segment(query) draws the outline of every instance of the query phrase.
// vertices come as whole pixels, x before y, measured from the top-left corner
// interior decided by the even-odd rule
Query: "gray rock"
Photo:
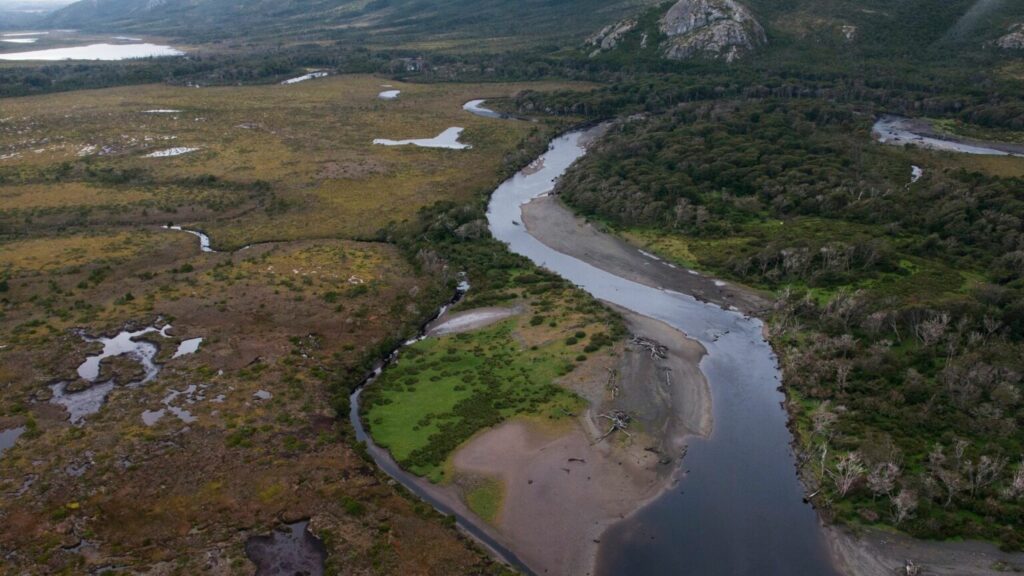
[[[1000,48],[1010,50],[1020,50],[1024,49],[1024,23],[1019,23],[1012,26],[1009,33],[1003,36],[996,41],[996,45]]]
[[[763,29],[747,8],[733,0],[680,0],[672,6],[661,20],[661,30],[669,38],[664,48],[666,58],[671,59],[685,59],[701,56],[732,62],[768,42]]]
[[[637,21],[633,19],[628,19],[607,26],[589,38],[588,37],[587,43],[595,47],[598,52],[610,50],[616,47],[618,43],[624,35],[636,28]]]

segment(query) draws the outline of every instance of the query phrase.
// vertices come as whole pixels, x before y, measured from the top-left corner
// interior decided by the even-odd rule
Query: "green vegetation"
[[[504,495],[504,486],[499,480],[487,480],[479,481],[466,495],[466,500],[468,505],[473,512],[486,521],[492,523],[496,520],[501,508]]]
[[[568,172],[558,188],[563,199],[583,212],[624,230],[625,235],[667,257],[776,294],[779,299],[770,314],[773,341],[780,355],[802,453],[802,470],[824,511],[845,521],[892,524],[917,536],[988,538],[1015,550],[1024,544],[1018,528],[1022,515],[1024,426],[1024,268],[1020,248],[1024,243],[1024,206],[1018,197],[1024,180],[963,168],[968,159],[946,168],[950,155],[880,146],[870,141],[870,120],[853,107],[816,101],[770,101],[682,105],[657,116],[623,123]],[[925,177],[910,184],[910,163],[925,167]]]
[[[376,442],[387,448],[402,466],[436,482],[445,478],[444,463],[455,449],[479,431],[520,415],[536,415],[554,419],[563,418],[578,411],[581,400],[555,383],[558,378],[572,371],[577,363],[587,360],[579,354],[585,347],[596,351],[612,343],[604,333],[597,334],[588,341],[561,334],[579,332],[575,327],[600,328],[607,313],[598,306],[582,313],[573,313],[568,306],[577,296],[574,289],[560,288],[541,291],[547,297],[537,301],[535,307],[556,312],[560,321],[540,326],[523,317],[510,319],[491,327],[474,332],[424,340],[403,351],[401,359],[365,391],[365,421]]]

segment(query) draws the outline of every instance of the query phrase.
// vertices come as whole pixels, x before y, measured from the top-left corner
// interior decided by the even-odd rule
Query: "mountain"
[[[53,14],[48,21],[49,26],[84,30],[130,32],[186,38],[209,39],[232,37],[277,37],[300,36],[306,39],[341,39],[364,38],[376,44],[429,40],[435,45],[475,38],[486,38],[491,42],[521,43],[523,39],[578,40],[601,24],[619,18],[655,0],[405,0],[81,0]]]
[[[865,59],[886,62],[909,60],[937,63],[1001,48],[1011,51],[1024,44],[1024,3],[1007,0],[898,0],[679,0],[631,14],[627,17],[594,29],[600,30],[587,39],[585,49],[593,59],[600,56],[628,63],[631,58],[684,60],[699,58],[732,62],[761,52],[766,59],[805,63],[813,61],[828,65]]]
[[[766,44],[766,37],[763,28],[746,7],[733,0],[680,0],[666,10],[655,22],[648,17],[646,26],[641,26],[641,20],[630,18],[608,26],[587,40],[595,48],[591,55],[595,56],[601,52],[615,49],[627,35],[639,36],[638,49],[643,50],[656,49],[666,58],[673,60],[682,60],[698,57],[704,57],[732,62]]]

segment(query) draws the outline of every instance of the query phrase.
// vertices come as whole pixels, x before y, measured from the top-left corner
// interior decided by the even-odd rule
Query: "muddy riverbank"
[[[662,494],[678,480],[679,466],[689,435],[709,435],[712,421],[710,390],[698,366],[705,352],[702,346],[664,323],[623,310],[630,332],[665,346],[655,359],[648,348],[635,343],[624,345],[601,366],[563,378],[559,383],[588,401],[588,408],[571,421],[557,424],[530,419],[517,419],[482,433],[464,445],[453,457],[456,478],[452,488],[457,492],[479,480],[498,481],[504,497],[493,525],[521,560],[538,574],[593,575],[601,538],[606,529]],[[622,410],[633,417],[628,435],[619,432],[605,437],[610,423],[603,415]]]
[[[550,248],[571,256],[615,275],[653,288],[673,290],[725,308],[734,307],[743,313],[755,315],[769,306],[768,300],[755,292],[715,279],[662,260],[602,231],[593,224],[577,216],[555,196],[544,196],[531,201],[522,207],[523,222],[531,234]]]

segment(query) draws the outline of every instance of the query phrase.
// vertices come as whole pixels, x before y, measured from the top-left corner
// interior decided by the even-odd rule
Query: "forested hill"
[[[897,56],[913,55],[934,47],[969,46],[977,48],[990,43],[1007,32],[1010,26],[1024,18],[1024,3],[1010,0],[748,0],[745,2],[759,18],[776,45],[840,47],[847,56],[862,54]]]
[[[512,45],[544,39],[561,42],[578,42],[595,28],[635,11],[654,0],[240,0],[82,0],[53,14],[49,21],[50,26],[102,31],[114,30],[189,38],[210,39],[227,36],[266,38],[296,36],[318,39],[367,39],[376,44],[399,41],[430,40],[431,46],[443,48],[446,42],[457,42],[469,39],[486,39],[491,42],[505,40]]]

